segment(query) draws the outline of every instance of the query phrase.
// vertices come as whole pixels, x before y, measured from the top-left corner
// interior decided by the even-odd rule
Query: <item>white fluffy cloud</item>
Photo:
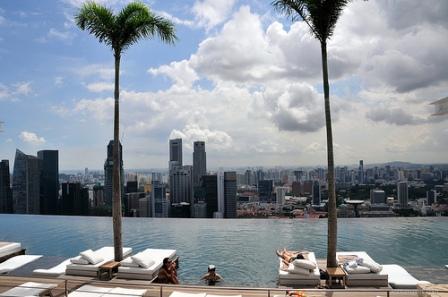
[[[166,155],[168,137],[183,137],[186,148],[195,140],[206,140],[208,148],[217,159],[214,164],[237,165],[283,165],[298,164],[307,165],[324,164],[326,156],[320,46],[304,23],[299,22],[286,26],[275,20],[266,24],[262,17],[247,6],[240,6],[229,19],[227,14],[233,9],[233,2],[227,10],[223,8],[222,27],[203,18],[203,26],[217,30],[206,37],[191,56],[147,71],[154,76],[167,76],[173,83],[167,89],[151,92],[121,91],[121,122],[125,136],[130,134],[139,147],[146,145],[158,153]],[[414,160],[429,162],[443,159],[446,142],[438,140],[444,132],[444,123],[428,116],[432,113],[430,102],[445,96],[448,85],[447,61],[441,48],[448,43],[448,34],[442,9],[428,8],[433,18],[418,13],[414,19],[395,19],[383,2],[369,1],[352,1],[338,23],[333,37],[328,45],[331,99],[336,160],[338,164],[348,164],[363,158],[371,162],[398,160]],[[103,122],[112,120],[113,98],[98,98],[78,101],[73,110]],[[408,2],[396,1],[396,12]],[[83,72],[85,76],[95,71],[97,66]],[[409,125],[413,125],[413,136],[409,136]],[[155,158],[158,167],[167,165]],[[200,1],[198,5],[212,5],[207,1]],[[113,74],[113,69],[107,68],[106,74]],[[427,7],[426,2],[414,4]],[[411,11],[418,11],[420,7],[414,7]]]
[[[31,82],[19,82],[9,85],[5,85],[1,83],[0,84],[0,101],[4,100],[15,101],[17,100],[17,97],[26,96],[30,95],[31,94],[33,90],[31,84]]]
[[[106,65],[100,64],[92,64],[84,66],[73,69],[73,72],[77,74],[83,78],[92,77],[108,80],[113,79],[115,73],[114,68]]]
[[[36,133],[27,131],[22,131],[19,136],[19,137],[22,141],[30,144],[37,145],[43,144],[45,143],[45,139],[44,138],[37,135]]]
[[[226,20],[226,19],[231,12],[234,4],[236,0],[196,0],[193,6],[193,11],[196,16],[196,19],[199,25],[204,27],[208,30],[221,23]]]
[[[94,83],[91,83],[86,85],[87,89],[92,92],[96,92],[113,91],[114,89],[114,83],[102,82],[98,82]]]

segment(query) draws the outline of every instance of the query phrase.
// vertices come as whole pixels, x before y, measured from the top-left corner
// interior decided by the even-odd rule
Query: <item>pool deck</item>
[[[101,287],[118,287],[134,289],[147,289],[145,296],[158,297],[168,297],[173,291],[177,291],[193,293],[204,293],[216,295],[230,296],[239,295],[243,297],[273,297],[277,295],[280,297],[284,297],[287,290],[292,290],[285,288],[274,288],[222,287],[175,285],[153,284],[146,281],[142,281],[115,279],[108,281],[100,281],[94,278],[69,276],[64,276],[57,278],[16,277],[12,276],[0,276],[0,293],[26,282],[37,282],[57,284],[57,287],[51,291],[53,296],[64,296],[69,293],[86,284]],[[341,296],[358,297],[365,296],[370,297],[385,296],[398,296],[403,297],[407,296],[430,297],[441,296],[448,297],[448,286],[443,285],[438,285],[440,292],[430,291],[436,288],[428,288],[428,291],[408,290],[397,290],[389,288],[351,288],[334,290],[324,289],[297,289],[293,291],[303,291],[307,297],[322,296],[333,296],[337,297]]]

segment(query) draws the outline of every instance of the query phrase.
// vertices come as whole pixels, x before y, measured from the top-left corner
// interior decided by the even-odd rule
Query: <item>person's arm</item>
[[[206,280],[208,278],[209,274],[210,273],[208,273],[204,274],[201,278],[201,280]]]
[[[223,280],[222,276],[217,273],[216,274],[216,279],[219,280]]]

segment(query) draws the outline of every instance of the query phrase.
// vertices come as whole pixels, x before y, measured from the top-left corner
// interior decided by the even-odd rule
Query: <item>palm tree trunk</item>
[[[327,149],[328,171],[327,177],[328,181],[328,231],[327,238],[327,267],[337,267],[336,251],[337,245],[337,219],[336,198],[334,176],[334,164],[333,145],[332,128],[330,107],[329,88],[328,73],[326,41],[322,42],[321,43],[322,63],[325,110],[326,129],[327,137]]]
[[[123,257],[122,248],[122,223],[121,216],[122,218],[121,199],[121,180],[120,176],[121,172],[121,157],[119,135],[119,81],[120,59],[120,53],[115,52],[115,79],[114,102],[115,100],[114,109],[114,134],[113,157],[113,209],[112,207],[113,220],[114,253],[115,261],[121,261]]]

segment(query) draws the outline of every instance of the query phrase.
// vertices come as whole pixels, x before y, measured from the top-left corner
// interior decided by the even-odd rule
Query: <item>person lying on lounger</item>
[[[305,255],[309,252],[305,251],[298,252],[296,251],[289,251],[285,249],[281,250],[277,250],[276,253],[282,260],[283,263],[286,267],[295,260],[298,259],[305,259]]]
[[[168,258],[164,258],[163,261],[163,265],[159,271],[158,277],[157,278],[157,282],[160,283],[173,284],[177,284],[179,283],[177,277],[176,264]]]
[[[208,273],[202,276],[201,280],[203,280],[207,281],[208,285],[215,285],[215,283],[222,280],[223,279],[220,275],[216,273],[216,267],[213,265],[209,265],[208,269]]]

